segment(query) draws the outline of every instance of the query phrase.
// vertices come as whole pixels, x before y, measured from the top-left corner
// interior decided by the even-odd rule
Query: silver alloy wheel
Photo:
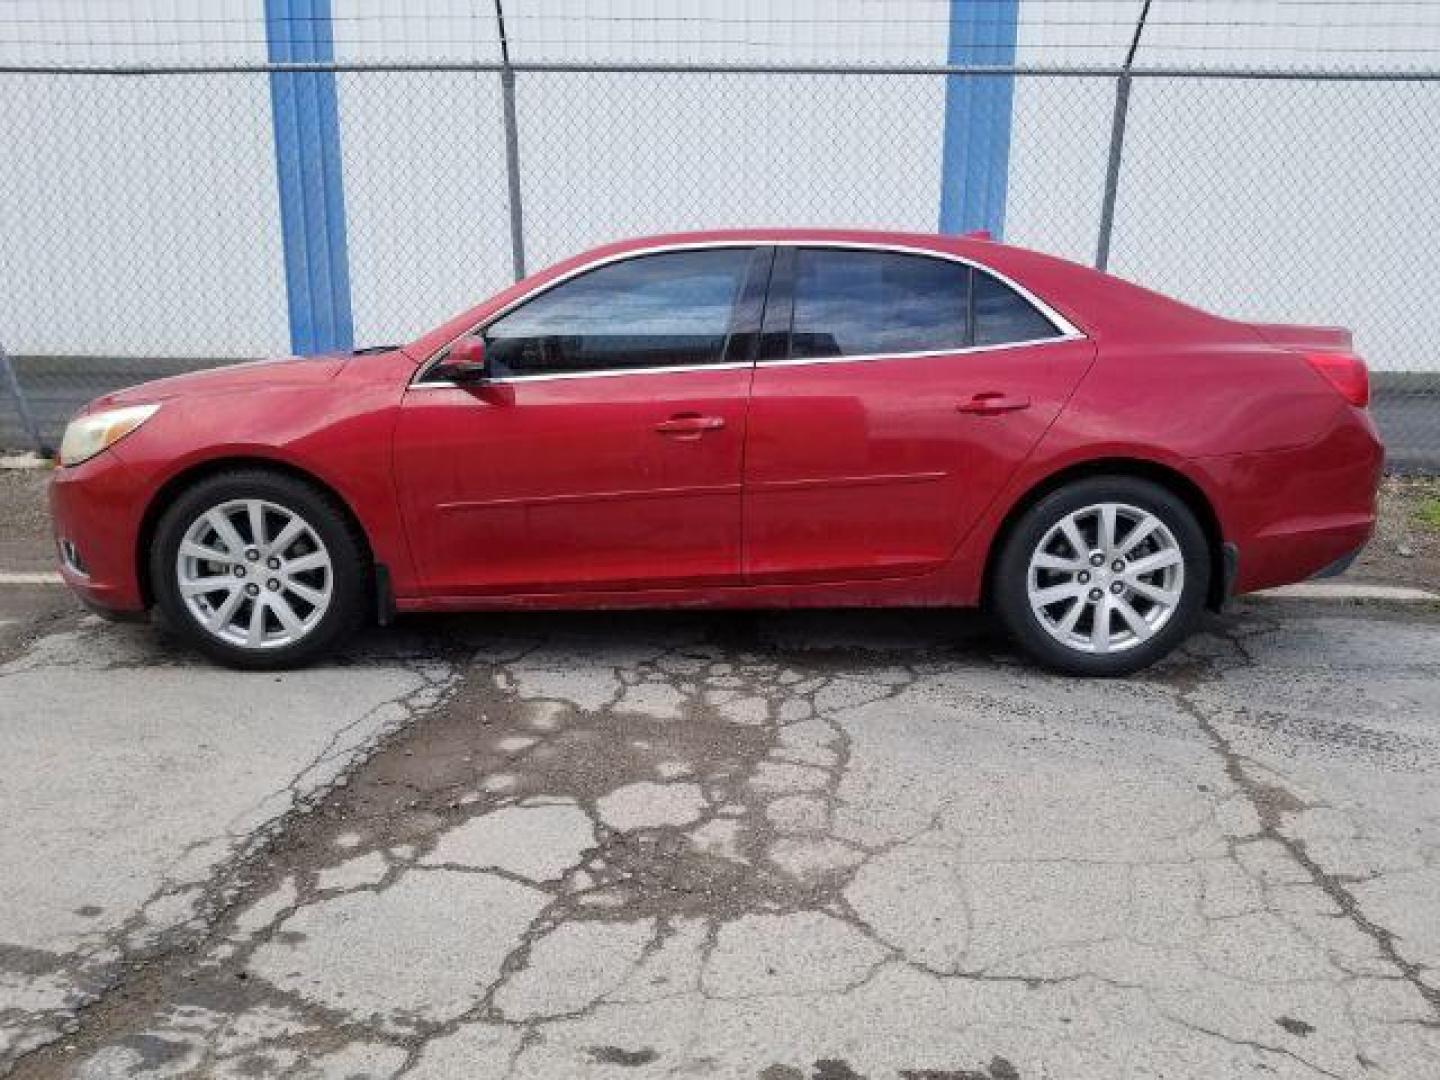
[[[1066,648],[1105,655],[1133,648],[1152,638],[1173,616],[1181,600],[1184,583],[1184,556],[1173,533],[1157,516],[1143,509],[1123,503],[1099,503],[1072,512],[1046,532],[1030,557],[1027,575],[1027,594],[1032,610],[1046,631]]]
[[[262,499],[241,499],[223,502],[197,516],[183,535],[176,558],[177,585],[186,607],[207,632],[226,643],[248,649],[273,649],[297,643],[311,632],[328,610],[334,591],[334,572],[329,554],[317,531],[293,510]]]

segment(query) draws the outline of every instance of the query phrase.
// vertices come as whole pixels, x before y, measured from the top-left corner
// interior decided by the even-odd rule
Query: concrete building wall
[[[124,77],[0,75],[0,179],[1,341],[15,352],[247,356],[288,350],[296,338],[298,259],[343,259],[346,323],[356,344],[405,339],[506,284],[511,273],[500,85],[494,73],[341,73],[332,78],[339,178],[341,227],[318,255],[283,217],[276,154],[308,152],[277,113],[267,75]],[[854,225],[928,230],[973,216],[1002,223],[1006,239],[1089,262],[1094,255],[1114,99],[1113,79],[1018,77],[984,84],[940,77],[521,73],[516,84],[527,260],[531,269],[609,238],[657,230],[751,224]],[[1423,222],[1440,218],[1440,93],[1431,86],[1136,80],[1111,254],[1114,271],[1225,313],[1257,318],[1350,323],[1376,367],[1440,371],[1423,315],[1440,260]],[[1015,18],[1010,53],[1018,64],[1118,64],[1128,48],[1141,0],[679,0],[506,0],[511,57],[519,61],[937,63],[1002,55],[976,28]],[[0,13],[0,63],[254,63],[275,55],[277,26],[307,31],[323,17],[328,55],[339,61],[498,60],[500,47],[491,5],[463,0],[31,0],[11,0]],[[1406,5],[1403,19],[1378,20],[1365,2],[1269,5],[1208,0],[1155,0],[1140,52],[1142,64],[1348,67],[1437,63],[1440,5]],[[999,205],[973,195],[998,177]]]
[[[285,289],[275,185],[275,152],[268,83],[263,75],[111,79],[0,74],[0,339],[12,352],[201,355],[254,355],[284,349],[288,342]],[[196,7],[180,0],[133,0],[81,3],[68,0],[9,2],[0,11],[0,63],[60,64],[264,62],[267,48],[260,0],[214,0],[201,19],[183,16]]]

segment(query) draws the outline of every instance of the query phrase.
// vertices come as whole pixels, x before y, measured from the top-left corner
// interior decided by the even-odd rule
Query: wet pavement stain
[[[648,1064],[657,1060],[659,1056],[655,1050],[648,1048],[629,1050],[612,1046],[589,1047],[589,1056],[595,1063],[625,1067],[636,1067]]]
[[[1020,1080],[1020,1072],[1011,1062],[1001,1056],[995,1056],[986,1067],[978,1069],[902,1069],[899,1074],[902,1080]]]
[[[900,1080],[1020,1080],[1020,1071],[1003,1057],[992,1057],[991,1062],[985,1068],[900,1068]]]

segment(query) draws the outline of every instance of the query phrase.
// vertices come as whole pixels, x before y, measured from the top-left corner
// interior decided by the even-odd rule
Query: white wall
[[[355,335],[358,344],[404,341],[504,286],[510,280],[506,174],[498,76],[472,73],[385,73],[337,75]],[[400,5],[390,0],[332,0],[337,60],[350,62],[451,60],[498,61],[500,48],[490,7],[465,0],[428,0]]]
[[[4,75],[0,79],[0,340],[11,352],[182,356],[261,355],[289,348],[268,85],[265,76],[117,78]],[[205,19],[196,19],[193,3],[157,0],[8,0],[0,17],[0,61],[7,63],[83,63],[264,61],[265,39],[261,0],[207,0]]]
[[[668,230],[768,224],[863,225],[934,229],[937,216],[944,87],[940,79],[582,74],[520,74],[517,91],[527,263],[532,270],[609,239]],[[508,283],[512,267],[498,75],[341,75],[339,87],[357,341],[405,340]],[[854,4],[852,16],[836,19],[843,6],[818,0],[722,4],[697,0],[666,5],[630,0],[584,6],[570,0],[510,0],[504,7],[514,60],[840,62],[903,58],[928,63],[944,62],[949,4],[925,0]],[[493,18],[475,19],[476,4],[434,0],[407,9],[406,27],[377,34],[377,13],[396,7],[381,0],[335,0],[337,56],[342,59],[498,59]],[[750,35],[754,25],[767,26],[774,34]]]
[[[1334,323],[1355,329],[1358,348],[1377,369],[1440,371],[1440,356],[1429,325],[1440,260],[1433,229],[1440,220],[1440,85],[1136,79],[1133,85],[1111,255],[1111,271],[1227,315],[1257,320]],[[1270,5],[1234,0],[1155,0],[1138,55],[1139,65],[1291,68],[1440,67],[1440,4],[1371,5],[1359,0]],[[1006,238],[1087,261],[1094,257],[1114,95],[1113,80],[1017,79]],[[1040,19],[1055,12],[1033,1],[1023,6],[1018,55],[1022,62],[1119,64],[1128,46],[1140,3],[1078,0],[1064,6],[1065,25]]]
[[[0,341],[14,351],[252,356],[289,346],[268,85],[265,75],[129,78],[0,76]],[[1114,271],[1223,312],[1260,319],[1348,322],[1376,367],[1440,370],[1426,325],[1440,260],[1431,236],[1440,208],[1440,87],[1416,85],[1139,81],[1134,88],[1112,253]],[[615,237],[668,229],[757,224],[849,225],[932,230],[938,220],[945,83],[940,77],[520,74],[517,91],[529,268]],[[337,75],[356,343],[405,339],[506,284],[511,269],[499,78],[489,73],[386,73]],[[506,0],[512,55],[518,60],[942,63],[946,57],[950,2],[938,0]],[[1272,5],[1234,0],[1155,0],[1139,58],[1142,64],[1440,66],[1440,3],[1374,6],[1355,0]],[[257,62],[265,57],[263,0],[0,0],[0,63]],[[1006,238],[1087,261],[1094,255],[1114,93],[1113,79],[1019,77],[1015,84]],[[489,3],[469,0],[332,0],[337,60],[497,59],[500,50]],[[1021,0],[1020,63],[1116,64],[1123,58],[1142,0]]]

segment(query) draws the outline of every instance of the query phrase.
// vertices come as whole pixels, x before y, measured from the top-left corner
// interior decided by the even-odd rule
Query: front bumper
[[[138,479],[112,448],[77,466],[57,468],[50,479],[49,499],[59,572],[67,583],[89,607],[113,617],[135,617],[145,611],[136,558],[138,536],[145,500]]]

